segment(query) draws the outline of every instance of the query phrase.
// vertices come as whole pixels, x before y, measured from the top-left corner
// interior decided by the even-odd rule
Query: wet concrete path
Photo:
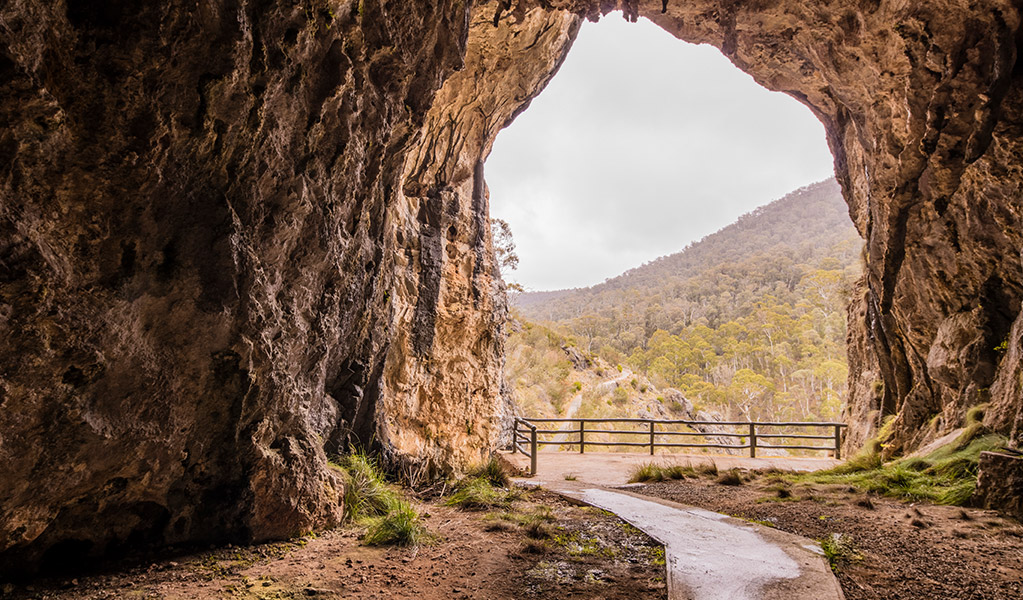
[[[624,491],[577,485],[565,484],[551,489],[565,496],[614,513],[663,544],[665,548],[669,600],[840,600],[843,595],[816,542],[797,536],[713,512],[637,495]]]

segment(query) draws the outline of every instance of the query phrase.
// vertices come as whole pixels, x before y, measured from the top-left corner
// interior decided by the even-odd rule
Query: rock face
[[[974,499],[979,506],[990,509],[999,509],[1023,520],[1023,456],[1006,454],[999,452],[982,452],[980,456],[977,489]]]
[[[646,16],[683,40],[713,44],[766,87],[791,94],[807,104],[824,123],[850,213],[867,242],[865,282],[850,312],[852,444],[869,436],[879,418],[896,415],[894,450],[907,449],[959,424],[968,405],[991,400],[986,424],[1023,444],[1023,351],[1021,229],[1023,87],[1017,61],[1020,9],[1007,0],[909,2],[901,0],[756,0],[548,0],[440,1],[330,0],[9,1],[0,7],[0,465],[0,564],[8,570],[150,545],[282,537],[338,521],[340,484],[325,461],[352,441],[381,448],[397,466],[444,471],[483,457],[500,435],[503,293],[491,254],[483,165],[497,132],[538,94],[563,60],[582,19],[622,8],[628,17]]]

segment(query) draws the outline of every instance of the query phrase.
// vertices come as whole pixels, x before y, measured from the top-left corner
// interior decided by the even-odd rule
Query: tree
[[[517,269],[519,261],[514,240],[510,226],[505,220],[491,217],[490,221],[493,240],[493,247],[498,267],[503,279],[507,279],[512,271]],[[509,282],[507,288],[521,292],[525,290],[519,283]]]

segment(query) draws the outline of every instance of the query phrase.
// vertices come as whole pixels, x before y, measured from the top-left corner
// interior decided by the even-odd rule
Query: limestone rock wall
[[[389,346],[417,289],[405,293],[407,257],[396,249],[421,243],[415,212],[408,227],[400,204],[405,158],[445,77],[463,65],[470,7],[458,0],[431,2],[208,0],[185,2],[11,0],[0,5],[0,543],[0,563],[5,571],[152,545],[284,537],[338,522],[341,484],[325,463],[354,434],[373,444]],[[494,362],[497,345],[481,345],[481,357],[463,371]],[[488,439],[472,437],[463,453],[480,455]],[[445,421],[421,407],[421,421],[439,420],[438,434],[447,435]],[[486,234],[476,232],[477,255],[486,247]]]
[[[455,470],[489,452],[499,435],[503,300],[490,246],[483,164],[498,131],[539,92],[560,65],[581,22],[617,8],[652,20],[683,40],[713,44],[766,87],[791,94],[807,104],[824,123],[851,215],[867,241],[866,278],[850,312],[852,445],[867,438],[877,419],[897,415],[895,452],[957,425],[968,405],[990,400],[989,425],[1023,439],[1020,229],[1021,85],[1017,60],[1020,8],[1006,0],[911,2],[904,0],[755,0],[496,0],[423,2],[379,0],[209,0],[148,3],[135,0],[9,0],[0,7],[0,475],[0,562],[7,570],[144,546],[282,537],[338,521],[341,485],[325,461],[352,441],[379,447],[397,467],[430,471]]]

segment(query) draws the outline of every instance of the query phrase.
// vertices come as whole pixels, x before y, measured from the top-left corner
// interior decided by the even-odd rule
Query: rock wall
[[[441,1],[337,0],[62,1],[10,0],[0,7],[0,465],[0,563],[6,570],[168,544],[283,537],[338,521],[341,485],[325,459],[353,442],[381,448],[397,467],[445,472],[482,457],[499,436],[503,300],[490,246],[483,164],[497,131],[529,103],[559,67],[582,19],[622,8],[630,19],[644,15],[685,41],[714,44],[764,86],[800,98],[823,121],[853,220],[867,241],[865,282],[850,311],[852,443],[866,438],[877,419],[896,414],[896,452],[958,424],[967,406],[990,399],[989,424],[1023,442],[1020,226],[1021,89],[1017,55],[1020,9],[1009,1],[835,0],[809,3],[786,0],[603,0]]]

